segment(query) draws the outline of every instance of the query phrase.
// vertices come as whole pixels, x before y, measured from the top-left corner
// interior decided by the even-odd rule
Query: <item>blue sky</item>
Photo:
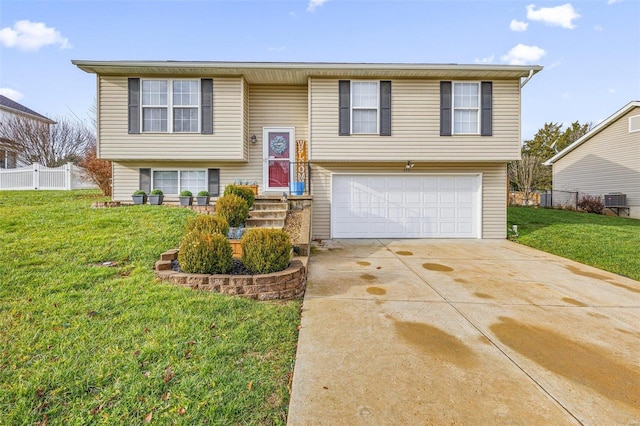
[[[522,117],[522,137],[527,140],[546,122],[599,122],[631,101],[640,99],[640,0],[539,1],[372,1],[360,0],[232,1],[203,0],[199,1],[59,1],[1,0],[0,5],[0,93],[50,117],[75,115],[85,119],[95,96],[95,76],[84,73],[71,64],[72,59],[95,60],[174,60],[364,62],[536,64],[546,67],[523,88]]]

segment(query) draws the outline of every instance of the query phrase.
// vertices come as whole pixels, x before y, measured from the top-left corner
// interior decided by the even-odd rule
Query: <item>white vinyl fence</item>
[[[32,165],[13,169],[0,169],[0,190],[61,190],[84,189],[93,189],[98,188],[87,176],[85,170],[70,163],[61,166],[56,168],[50,168],[34,162]]]

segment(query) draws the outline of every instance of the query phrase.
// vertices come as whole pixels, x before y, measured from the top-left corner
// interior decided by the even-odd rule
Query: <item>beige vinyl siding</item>
[[[246,161],[243,126],[244,122],[243,82],[241,78],[213,78],[213,135],[206,135],[195,133],[150,133],[128,134],[128,77],[99,76],[99,112],[100,157],[109,160],[219,160]],[[170,78],[188,79],[188,76],[166,76]]]
[[[250,135],[256,135],[258,141],[255,145],[260,147],[260,153],[262,157],[263,127],[295,127],[295,138],[308,140],[308,99],[307,86],[283,86],[261,85],[251,85],[249,99]]]
[[[519,159],[520,151],[520,80],[493,80],[493,136],[440,136],[440,80],[392,80],[391,136],[363,135],[338,136],[338,80],[312,78],[310,82],[311,145],[312,161],[387,161],[391,160],[434,161],[507,161]]]
[[[249,135],[255,134],[258,140],[256,144],[247,143],[248,159],[246,163],[201,160],[197,161],[121,161],[114,164],[113,186],[114,190],[113,199],[121,201],[129,201],[134,190],[138,189],[139,183],[139,168],[146,168],[170,170],[185,169],[199,169],[216,168],[220,169],[221,192],[225,186],[238,179],[259,183],[259,192],[263,192],[263,161],[262,128],[284,126],[295,127],[297,139],[306,139],[308,135],[306,108],[307,102],[307,86],[249,86],[247,100],[243,105],[248,109],[249,117],[248,123]],[[171,201],[172,197],[166,198]]]
[[[557,161],[553,165],[553,190],[577,191],[581,194],[602,195],[613,192],[619,192],[627,194],[627,202],[631,207],[631,213],[632,217],[640,218],[640,132],[629,133],[629,117],[640,114],[640,107],[635,107],[595,135]]]
[[[506,187],[506,163],[479,163],[451,164],[447,163],[427,164],[422,164],[416,164],[411,173],[415,174],[424,173],[446,173],[450,174],[463,173],[482,173],[482,238],[506,238]],[[312,164],[312,191],[314,196],[312,214],[312,232],[313,238],[327,239],[331,237],[331,181],[333,173],[373,173],[380,174],[389,173],[398,174],[402,172],[405,163],[390,163],[332,163]]]

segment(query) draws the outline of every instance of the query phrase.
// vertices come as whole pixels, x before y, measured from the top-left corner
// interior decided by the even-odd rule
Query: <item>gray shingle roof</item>
[[[46,121],[51,123],[55,123],[54,121],[24,106],[23,105],[8,98],[6,96],[0,95],[0,106],[20,112]]]

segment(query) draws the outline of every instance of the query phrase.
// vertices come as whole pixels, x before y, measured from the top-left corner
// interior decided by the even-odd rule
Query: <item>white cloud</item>
[[[527,63],[536,62],[540,59],[546,54],[545,50],[539,47],[535,46],[531,46],[519,44],[509,50],[507,54],[501,57],[502,60],[507,62],[512,65],[526,65]]]
[[[563,63],[561,62],[563,61],[559,60],[555,62],[548,66],[545,66],[545,70],[550,70],[559,66]]]
[[[595,25],[594,28],[594,30],[600,32],[604,30],[604,27],[600,25]]]
[[[510,28],[511,30],[519,32],[526,31],[528,26],[528,23],[514,19],[510,22]]]
[[[608,0],[607,3],[609,5],[622,1],[620,0]]]
[[[282,51],[286,50],[286,46],[282,46],[278,47],[270,47],[266,50],[269,52],[273,52]]]
[[[536,10],[536,6],[533,4],[526,6],[527,12],[527,18],[532,21],[540,21],[551,26],[558,26],[569,29],[573,29],[577,27],[573,23],[574,20],[579,18],[580,16],[569,2],[568,3],[563,5],[554,7],[541,7]]]
[[[609,90],[608,88],[608,93],[613,94],[617,93],[616,92],[616,89],[612,88],[610,88]]]
[[[62,49],[72,48],[68,39],[62,36],[59,31],[52,27],[47,27],[45,23],[37,22],[32,22],[28,20],[20,20],[15,23],[13,28],[7,27],[0,29],[0,44],[9,47],[16,47],[21,50],[28,51],[36,51],[44,46],[51,45],[58,45]]]
[[[2,95],[15,101],[18,101],[24,97],[24,95],[20,92],[16,90],[9,88],[1,87],[0,90],[0,95]]]
[[[494,55],[490,55],[490,56],[483,58],[479,59],[475,59],[475,63],[480,64],[486,64],[491,63],[493,62],[495,57]]]
[[[307,11],[312,12],[314,12],[317,7],[321,6],[329,0],[310,0],[307,9]]]

